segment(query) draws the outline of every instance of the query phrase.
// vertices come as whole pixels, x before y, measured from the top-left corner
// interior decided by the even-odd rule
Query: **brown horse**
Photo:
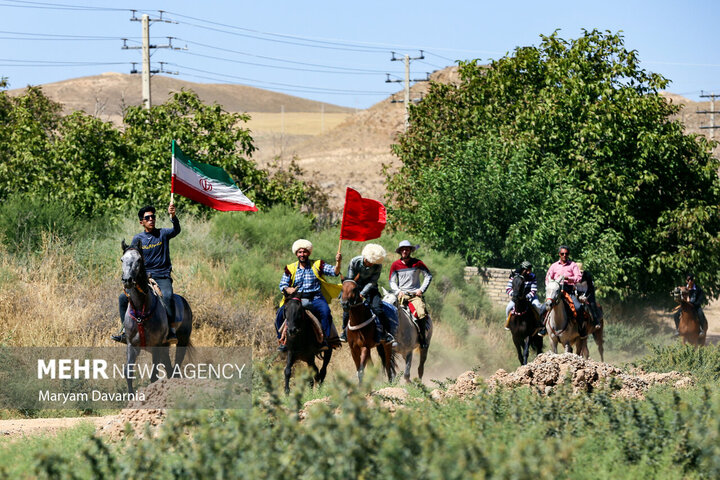
[[[371,349],[375,347],[380,357],[383,367],[387,373],[388,381],[392,382],[395,375],[396,365],[395,355],[391,344],[384,342],[375,342],[376,327],[374,318],[368,306],[364,304],[359,294],[357,282],[359,275],[354,279],[344,279],[342,285],[342,304],[349,309],[349,319],[347,327],[347,343],[350,348],[352,357],[356,365],[358,381],[362,383],[365,367],[371,360]]]
[[[598,305],[597,308],[600,313],[599,326],[596,326],[590,317],[590,306],[585,298],[578,296],[579,302],[585,305],[584,309],[585,323],[588,335],[588,338],[583,339],[584,343],[581,348],[580,353],[583,357],[588,358],[589,356],[588,341],[589,335],[592,335],[596,343],[601,359],[604,363],[604,317],[602,314],[602,307]]]
[[[690,291],[688,288],[684,287],[677,287],[672,293],[674,300],[680,304],[675,311],[680,308],[680,321],[678,327],[679,334],[682,338],[683,344],[687,344],[705,346],[706,335],[700,336],[700,323],[695,308],[689,301]]]

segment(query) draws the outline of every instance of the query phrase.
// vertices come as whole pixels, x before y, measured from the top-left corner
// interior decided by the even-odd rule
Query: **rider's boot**
[[[587,332],[587,328],[585,322],[579,322],[578,327],[578,333],[579,335],[582,339],[587,338],[588,334]]]
[[[384,332],[384,336],[381,337],[383,341],[388,343],[395,344],[395,339],[390,330],[390,323],[388,319],[383,315],[381,319],[381,323],[383,327]]]
[[[111,339],[115,341],[123,344],[127,343],[127,337],[123,326],[120,332],[116,335],[111,335]]]

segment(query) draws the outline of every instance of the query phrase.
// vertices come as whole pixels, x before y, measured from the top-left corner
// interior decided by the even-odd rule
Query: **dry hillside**
[[[248,112],[255,117],[250,124],[257,148],[255,159],[262,165],[269,165],[275,161],[286,162],[295,157],[307,176],[323,186],[331,195],[331,205],[341,207],[346,186],[353,186],[367,196],[381,200],[385,193],[382,164],[397,166],[397,160],[391,153],[391,146],[396,136],[403,128],[404,103],[392,103],[392,99],[402,99],[402,90],[365,110],[356,112],[352,109],[240,85],[193,83],[156,75],[153,79],[153,103],[163,102],[170,92],[184,88],[194,90],[206,103],[218,102],[229,112]],[[81,78],[43,85],[43,89],[51,98],[64,104],[66,112],[80,110],[119,123],[123,106],[140,104],[140,76],[134,75],[107,73],[102,75]],[[710,117],[696,112],[700,110],[711,110],[710,102],[694,102],[679,95],[663,92],[671,102],[684,106],[677,117],[685,123],[688,132],[711,136],[711,130],[701,130],[700,125],[710,125]],[[456,83],[458,79],[457,67],[448,67],[431,74],[431,80],[444,83]],[[411,86],[411,99],[421,98],[428,90],[430,84],[423,82]],[[23,89],[10,90],[10,94],[19,94]],[[716,122],[720,125],[720,114]],[[720,130],[715,136],[720,138]]]
[[[353,109],[247,86],[230,84],[210,84],[189,82],[170,77],[157,75],[152,77],[151,92],[153,104],[163,103],[171,93],[186,89],[196,92],[205,103],[218,103],[231,112],[279,112],[282,106],[285,112],[318,112],[323,108],[326,113],[350,113]],[[52,99],[63,104],[65,113],[80,110],[104,119],[116,121],[122,116],[123,107],[141,105],[141,77],[137,75],[114,73],[105,73],[100,75],[73,79],[42,85],[44,92]],[[26,89],[21,88],[8,91],[12,95],[20,95]]]

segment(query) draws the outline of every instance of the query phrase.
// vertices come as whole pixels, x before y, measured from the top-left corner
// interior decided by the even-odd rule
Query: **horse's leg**
[[[601,329],[594,332],[593,331],[593,336],[597,345],[600,357],[601,357],[601,361],[604,362],[604,345],[603,330]]]
[[[392,360],[392,348],[391,344],[385,344],[383,353],[385,362],[383,362],[387,373],[388,380],[391,384],[393,382],[395,375],[395,371]]]
[[[128,387],[128,393],[134,393],[133,384],[133,378],[136,373],[136,369],[131,373],[131,369],[130,365],[134,365],[135,364],[140,351],[140,347],[134,347],[128,344],[127,349],[127,361],[124,368],[124,373]]]
[[[514,334],[513,337],[513,342],[516,349],[516,354],[517,352],[518,359],[521,365],[524,365],[523,361],[523,357],[521,347],[520,341]]]
[[[295,361],[293,352],[289,350],[287,353],[287,357],[286,366],[284,370],[284,382],[285,394],[289,393],[289,382],[292,371],[292,367]]]
[[[405,381],[409,383],[410,382],[411,370],[412,361],[413,355],[413,351],[411,350],[405,357],[405,364],[404,377]]]
[[[332,354],[332,350],[329,350],[323,353],[323,362],[319,372],[316,379],[319,384],[323,383],[326,376],[328,364],[329,364]]]
[[[526,365],[528,360],[529,350],[530,340],[530,336],[526,337],[524,341],[523,352],[522,365]]]
[[[319,370],[315,362],[315,357],[313,356],[307,359],[306,358],[306,363],[314,370],[315,374],[311,379],[309,383],[311,388],[313,388],[316,383],[317,383],[319,375]]]
[[[361,383],[364,375],[364,370],[367,363],[370,357],[370,351],[368,347],[363,346],[360,350],[359,357],[360,355],[360,365],[357,374],[358,378],[358,382]]]
[[[421,381],[424,373],[424,365],[426,361],[428,353],[429,348],[424,348],[426,349],[420,349],[420,358],[418,368],[418,376]]]

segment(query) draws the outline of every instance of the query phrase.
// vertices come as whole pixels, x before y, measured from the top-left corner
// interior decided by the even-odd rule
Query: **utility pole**
[[[172,46],[172,41],[173,37],[168,37],[168,44],[164,45],[154,45],[150,44],[149,28],[151,22],[178,23],[163,18],[164,11],[159,11],[159,18],[155,18],[151,19],[148,14],[143,14],[141,18],[136,18],[136,10],[132,10],[132,17],[129,21],[138,21],[142,23],[142,46],[127,46],[127,38],[123,38],[123,44],[122,49],[138,49],[142,50],[142,99],[144,108],[149,110],[152,106],[151,93],[151,75],[157,73],[177,74],[179,73],[166,71],[162,67],[165,62],[161,62],[161,69],[157,70],[152,70],[150,60],[150,49],[167,48],[175,50],[183,49]],[[137,73],[134,61],[131,73]]]
[[[711,98],[711,106],[710,110],[704,111],[697,111],[698,114],[710,114],[710,126],[700,126],[700,129],[710,129],[710,140],[714,139],[714,131],[716,128],[720,128],[720,126],[715,125],[714,117],[715,113],[720,113],[720,111],[715,111],[714,107],[715,99],[716,97],[720,97],[720,94],[711,93],[709,94],[704,94],[701,90],[701,98]]]
[[[405,130],[407,130],[409,123],[410,90],[410,60],[420,60],[425,58],[424,55],[423,50],[420,50],[420,56],[412,58],[405,54],[403,58],[399,58],[395,56],[395,52],[391,52],[392,56],[391,61],[404,61],[405,70],[404,87],[404,100],[392,100],[392,103],[396,103],[403,102],[405,105],[405,111],[404,120]],[[399,83],[404,81],[402,80],[392,80],[389,78],[390,74],[387,74],[386,83]],[[429,81],[429,72],[425,79],[413,79],[412,82],[420,82]]]

